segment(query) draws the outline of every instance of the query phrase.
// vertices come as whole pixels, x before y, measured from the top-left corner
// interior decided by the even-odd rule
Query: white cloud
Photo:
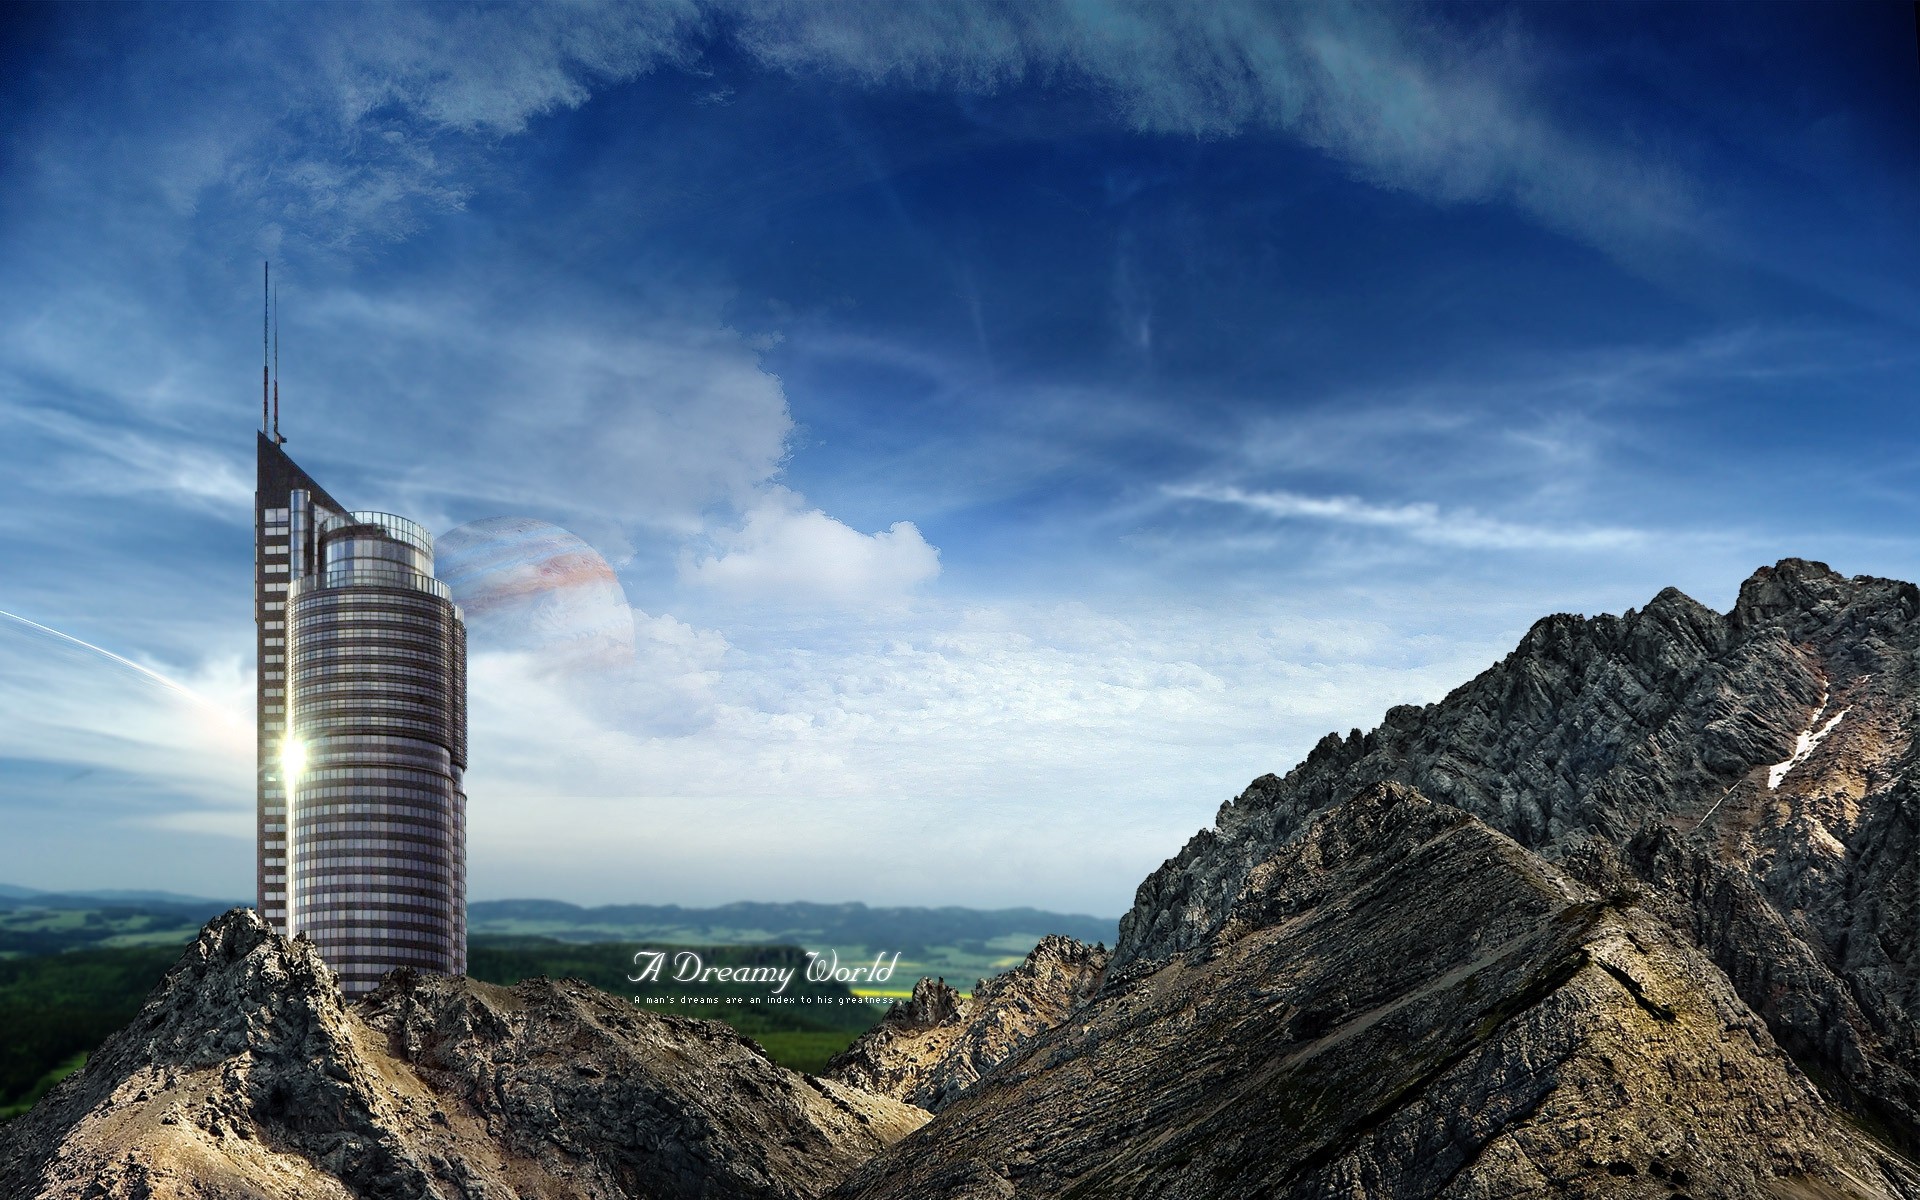
[[[894,600],[940,574],[939,555],[912,522],[900,521],[883,531],[865,535],[817,509],[805,508],[799,497],[781,488],[773,488],[746,516],[741,527],[715,535],[716,552],[706,557],[687,556],[680,571],[684,581],[746,600],[813,600],[856,605]]]
[[[474,663],[472,818],[475,887],[490,895],[551,891],[562,876],[574,898],[671,899],[691,903],[797,896],[919,903],[1026,903],[1113,914],[1125,906],[1133,885],[1257,773],[1285,768],[1328,730],[1375,723],[1389,704],[1436,699],[1505,646],[1420,637],[1354,616],[1315,616],[1282,608],[1096,610],[1080,604],[951,608],[929,601],[913,609],[869,613],[859,626],[790,623],[760,631],[751,648],[679,626],[657,664],[589,688],[557,681],[505,656]],[[631,720],[616,693],[665,710],[690,694],[706,718],[681,729]]]
[[[253,799],[253,678],[250,665],[236,653],[208,655],[197,668],[184,670],[165,664],[128,664],[111,652],[33,627],[22,620],[0,617],[0,713],[0,794],[57,797],[73,821],[93,825],[104,844],[117,838],[111,824],[209,820],[222,833],[251,835]],[[8,775],[18,772],[23,780],[8,787]]]
[[[339,246],[409,237],[431,215],[461,209],[485,178],[484,164],[498,138],[522,135],[542,115],[587,104],[594,92],[674,63],[696,68],[712,44],[730,36],[766,66],[796,74],[824,72],[865,86],[990,93],[1032,81],[1074,88],[1109,103],[1111,121],[1147,133],[1206,138],[1277,131],[1331,155],[1365,181],[1451,203],[1508,203],[1548,226],[1613,250],[1690,225],[1696,210],[1678,168],[1619,136],[1587,137],[1550,115],[1553,96],[1534,82],[1551,51],[1528,42],[1514,17],[1490,22],[1456,12],[1438,20],[1402,5],[1267,4],[1249,0],[1187,5],[1131,0],[1044,0],[1011,6],[932,0],[912,4],[665,0],[644,5],[596,3],[503,8],[403,5],[262,13],[227,34],[177,46],[168,60],[200,54],[216,89],[204,111],[167,115],[162,152],[135,166],[175,214],[237,198],[302,241]],[[212,72],[211,63],[262,62],[271,78]],[[270,86],[271,104],[252,92]]]
[[[762,344],[720,324],[626,309],[619,319],[570,320],[566,311],[531,320],[512,306],[428,294],[401,299],[331,291],[312,304],[308,321],[318,334],[304,370],[319,381],[286,411],[290,430],[328,450],[329,430],[312,430],[302,414],[316,410],[334,414],[349,429],[399,424],[411,434],[391,441],[374,477],[404,480],[412,507],[447,504],[449,491],[462,498],[469,517],[535,511],[692,533],[701,527],[704,509],[748,506],[784,461],[791,422],[781,381],[761,367]],[[343,448],[340,456],[366,462],[367,450]],[[416,447],[430,444],[439,452],[424,460]]]
[[[532,117],[585,103],[595,85],[644,73],[663,61],[685,60],[703,31],[699,6],[682,0],[657,0],[645,5],[589,3],[509,9],[395,5],[325,28],[318,58],[339,102],[338,114],[343,126],[365,121],[390,108],[402,108],[434,126],[499,135],[523,132]]]
[[[1232,485],[1199,484],[1164,487],[1167,497],[1236,506],[1278,519],[1302,519],[1391,530],[1429,544],[1471,549],[1531,550],[1608,550],[1641,544],[1646,538],[1640,531],[1617,528],[1559,528],[1511,522],[1481,516],[1467,510],[1445,511],[1430,503],[1395,505],[1373,504],[1352,496],[1315,497],[1286,491],[1248,491]]]
[[[1542,53],[1510,24],[1467,32],[1425,18],[1407,6],[1237,2],[1185,5],[1136,0],[985,5],[963,2],[845,6],[772,0],[745,5],[741,41],[764,61],[794,72],[823,70],[866,83],[991,93],[1025,82],[1078,84],[1111,98],[1121,120],[1144,132],[1212,138],[1265,129],[1284,132],[1345,162],[1361,179],[1450,203],[1509,202],[1543,223],[1603,246],[1672,230],[1690,218],[1691,205],[1677,171],[1648,155],[1578,135],[1546,116],[1548,97],[1528,88]]]
[[[36,483],[58,493],[96,497],[152,496],[177,505],[205,510],[232,521],[246,522],[254,491],[254,479],[244,476],[232,457],[206,447],[203,435],[175,429],[136,430],[86,421],[51,408],[15,408],[0,403],[0,421],[28,427],[60,448],[25,467]]]

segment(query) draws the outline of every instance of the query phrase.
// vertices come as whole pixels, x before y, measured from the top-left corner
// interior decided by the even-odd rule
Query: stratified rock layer
[[[784,1070],[723,1025],[650,1014],[580,983],[532,980],[508,990],[457,978],[399,973],[353,1009],[344,1007],[330,975],[309,943],[283,940],[249,910],[234,910],[212,923],[130,1024],[30,1113],[0,1130],[0,1194],[7,1197],[192,1198],[497,1198],[624,1197],[781,1200],[819,1195],[875,1151],[921,1124],[927,1114],[894,1101]]]
[[[1394,708],[1376,731],[1328,737],[1288,776],[1260,778],[1140,888],[1096,997],[1012,1056],[837,1191],[842,1198],[1271,1195],[1297,1197],[1916,1197],[1912,1154],[1920,1144],[1920,1003],[1913,725],[1920,698],[1920,590],[1899,581],[1842,577],[1820,564],[1789,559],[1753,575],[1725,617],[1670,589],[1625,617],[1547,617],[1500,663],[1433,706]]]
[[[1104,946],[1092,946],[1054,934],[1043,939],[1018,968],[978,983],[970,997],[964,997],[942,980],[920,979],[909,1001],[894,1005],[882,1022],[829,1064],[828,1077],[932,1111],[940,1110],[1037,1035],[1057,1025],[1095,994],[1109,956]]]
[[[1788,559],[1749,578],[1725,617],[1669,588],[1639,612],[1590,619],[1561,615],[1540,620],[1506,659],[1432,706],[1392,708],[1375,731],[1327,737],[1286,777],[1263,776],[1142,885],[1122,925],[1111,975],[1121,979],[1202,946],[1221,930],[1256,868],[1319,812],[1379,781],[1398,781],[1471,813],[1526,846],[1601,880],[1631,878],[1650,892],[1649,905],[1708,952],[1785,1047],[1860,1119],[1911,1155],[1920,1151],[1920,979],[1915,930],[1920,907],[1920,798],[1914,783],[1916,713],[1920,699],[1920,591],[1908,582],[1838,575],[1822,564]]]
[[[1388,785],[1321,814],[1250,868],[1205,945],[1140,968],[1025,1049],[835,1192],[848,1200],[938,1197],[1360,1197],[1707,1196],[1736,1198],[1920,1196],[1920,1181],[1896,1157],[1839,1119],[1716,968],[1694,946],[1627,894],[1602,895],[1460,810]]]

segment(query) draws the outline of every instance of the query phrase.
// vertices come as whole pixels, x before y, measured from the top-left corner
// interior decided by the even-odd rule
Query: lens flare
[[[281,757],[283,784],[289,789],[304,769],[306,759],[306,748],[303,742],[297,739],[288,739],[282,748]]]

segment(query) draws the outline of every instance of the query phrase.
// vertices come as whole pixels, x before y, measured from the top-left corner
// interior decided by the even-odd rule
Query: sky
[[[1755,567],[1800,555],[1851,573],[1919,579],[1920,65],[1910,4],[1525,5],[663,2],[631,5],[10,5],[0,20],[0,784],[0,881],[43,888],[141,887],[245,899],[253,884],[251,513],[262,260],[272,259],[280,306],[282,425],[290,455],[348,504],[407,514],[438,532],[501,516],[547,521],[584,540],[615,569],[636,630],[632,660],[583,668],[476,624],[471,672],[470,894],[698,905],[750,899],[1036,907],[1117,916],[1143,878],[1258,774],[1287,771],[1326,732],[1373,727],[1390,705],[1432,702],[1496,661],[1544,614],[1625,612],[1670,585],[1722,610]]]

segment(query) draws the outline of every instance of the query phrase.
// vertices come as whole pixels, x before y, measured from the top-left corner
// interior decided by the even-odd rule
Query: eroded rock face
[[[828,1076],[851,1085],[937,1112],[1033,1038],[1060,1023],[1095,994],[1110,954],[1104,946],[1092,946],[1055,934],[1041,940],[1019,968],[979,982],[968,998],[941,980],[920,979],[909,1002],[894,1005],[882,1022],[829,1064]]]
[[[1650,891],[1649,906],[1705,949],[1779,1038],[1837,1097],[1912,1155],[1920,1150],[1920,969],[1914,934],[1920,906],[1920,797],[1913,786],[1915,707],[1920,704],[1920,593],[1908,582],[1838,575],[1822,564],[1789,559],[1748,579],[1731,614],[1719,615],[1671,589],[1626,616],[1543,618],[1503,661],[1432,706],[1393,708],[1375,731],[1326,738],[1286,777],[1264,776],[1220,811],[1217,821],[1145,881],[1123,923],[1108,986],[1204,946],[1224,928],[1258,865],[1328,807],[1381,780],[1403,783],[1468,812],[1541,855],[1587,870],[1622,872]]]
[[[1836,1115],[1709,959],[1628,893],[1600,893],[1459,809],[1429,801],[1403,786],[1383,786],[1314,816],[1296,835],[1253,862],[1206,943],[1107,983],[1098,998],[1028,1044],[909,1139],[886,1151],[835,1192],[847,1200],[933,1197],[1337,1197],[1706,1196],[1920,1197],[1920,1176]]]
[[[532,980],[508,990],[457,978],[399,973],[353,1009],[343,1006],[330,974],[309,943],[285,941],[244,908],[212,922],[135,1019],[32,1112],[0,1130],[0,1194],[9,1197],[234,1197],[485,1198],[576,1197],[793,1198],[818,1196],[879,1148],[918,1127],[927,1114],[889,1099],[784,1071],[724,1025],[649,1014],[579,983]]]

